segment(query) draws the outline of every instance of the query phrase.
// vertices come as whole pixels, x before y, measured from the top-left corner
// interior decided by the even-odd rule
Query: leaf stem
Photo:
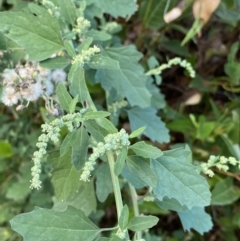
[[[107,154],[108,161],[110,169],[111,176],[112,180],[113,187],[115,198],[117,211],[118,219],[119,220],[121,214],[122,208],[123,210],[123,205],[121,193],[118,177],[115,175],[114,170],[114,159],[113,155],[111,151],[109,151],[105,154]]]
[[[128,182],[130,191],[133,206],[134,214],[135,216],[139,216],[140,215],[139,210],[137,199],[137,194],[135,188],[129,183]],[[137,240],[141,240],[142,238],[142,233],[143,232],[140,231],[136,232],[136,238]]]

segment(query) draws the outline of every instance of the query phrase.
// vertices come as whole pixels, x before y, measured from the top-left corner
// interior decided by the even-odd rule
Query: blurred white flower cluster
[[[16,110],[20,110],[29,105],[29,103],[37,100],[41,97],[48,97],[54,93],[54,83],[55,85],[59,82],[62,82],[66,80],[66,72],[61,69],[57,69],[53,71],[45,68],[40,67],[37,62],[27,62],[25,65],[19,64],[13,69],[5,69],[2,75],[2,82],[3,88],[1,97],[1,101],[7,106],[12,106],[16,105]]]

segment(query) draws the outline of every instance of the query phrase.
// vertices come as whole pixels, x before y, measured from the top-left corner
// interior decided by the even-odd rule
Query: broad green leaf
[[[73,57],[76,56],[75,50],[73,45],[72,41],[69,41],[65,40],[64,42],[64,46],[66,50],[69,55],[69,56]]]
[[[137,177],[143,182],[147,185],[151,187],[156,187],[157,183],[157,177],[154,172],[155,171],[152,171],[148,163],[144,158],[137,156],[128,156],[127,159],[127,165],[128,167],[135,175]]]
[[[124,166],[128,151],[127,147],[123,147],[123,148],[119,154],[118,153],[117,159],[114,165],[114,172],[116,176],[117,174],[117,176],[121,173]]]
[[[148,215],[150,216],[140,216],[134,217],[130,220],[128,225],[127,228],[131,230],[137,232],[135,231],[140,231],[148,229],[156,225],[159,219],[157,217]]]
[[[121,47],[109,48],[105,51],[102,51],[102,55],[103,54],[114,60],[119,62],[120,69],[98,69],[96,75],[96,81],[100,83],[104,89],[108,91],[113,88],[117,91],[117,94],[123,98],[126,97],[131,105],[133,106],[135,105],[143,107],[143,108],[149,106],[151,101],[151,96],[146,87],[146,82],[147,78],[142,67],[138,62],[142,55],[136,50],[134,46],[123,46]]]
[[[134,131],[129,135],[129,138],[133,138],[137,137],[143,133],[146,128],[144,125],[143,127],[141,127]]]
[[[12,199],[16,201],[20,201],[24,199],[30,192],[31,191],[29,187],[29,179],[27,178],[23,178],[25,179],[19,179],[21,180],[17,182],[12,184],[8,189],[6,195],[6,196],[8,199]]]
[[[118,224],[121,229],[122,230],[126,229],[128,224],[129,216],[129,210],[127,205],[124,205],[123,209],[122,210],[120,215],[119,222]]]
[[[190,232],[192,228],[202,235],[206,232],[210,231],[213,226],[212,219],[211,221],[211,216],[207,213],[205,211],[203,207],[193,207],[191,208],[193,209],[179,212],[178,213],[179,216],[185,232],[186,231]]]
[[[68,112],[69,111],[69,107],[71,103],[72,99],[72,98],[68,92],[64,84],[63,83],[59,83],[56,90],[57,95],[61,108],[62,108]]]
[[[104,56],[100,54],[99,54],[91,57],[90,61],[86,62],[90,68],[97,69],[120,69],[119,62],[106,56]]]
[[[12,229],[22,235],[25,241],[41,241],[45,240],[52,241],[64,241],[68,240],[75,241],[92,241],[96,237],[100,230],[92,221],[85,216],[83,212],[79,210],[72,207],[68,207],[66,211],[62,212],[58,212],[51,210],[36,207],[34,211],[27,213],[21,214],[13,218],[10,222]]]
[[[106,41],[110,39],[111,39],[111,35],[106,33],[107,32],[99,31],[94,29],[90,29],[92,30],[89,30],[86,34],[87,37],[91,37],[94,41]]]
[[[72,100],[69,106],[69,113],[71,114],[75,112],[75,109],[78,102],[78,95],[76,95]]]
[[[72,148],[72,163],[76,169],[76,170],[80,170],[84,165],[87,160],[88,149],[89,143],[89,136],[83,125],[76,131],[76,133],[74,138],[74,142]]]
[[[93,138],[98,142],[104,142],[104,137],[108,135],[109,134],[108,131],[96,123],[96,121],[92,120],[86,120],[88,121],[84,121],[84,125],[89,133],[90,133]]]
[[[235,62],[230,62],[225,64],[224,66],[224,70],[225,72],[230,78],[231,83],[235,86],[236,86],[240,85],[240,66],[239,62],[233,61]]]
[[[100,202],[104,202],[107,198],[109,194],[113,192],[113,186],[111,178],[110,170],[108,164],[104,163],[98,169],[96,173],[96,193],[97,197]]]
[[[227,178],[217,183],[212,191],[212,195],[211,204],[214,205],[222,205],[220,206],[232,204],[234,202],[239,199],[240,195],[240,189],[234,185],[233,186],[233,181],[231,178]]]
[[[61,16],[65,19],[68,24],[74,25],[75,21],[77,17],[76,12],[76,8],[72,1],[73,0],[58,0],[58,3],[60,7]]]
[[[97,6],[105,13],[107,13],[111,15],[116,18],[119,17],[127,18],[125,17],[130,16],[137,10],[137,6],[135,1],[133,0],[113,0],[115,1],[109,0],[99,0],[97,1],[96,2]]]
[[[53,160],[54,164],[54,169],[52,175],[52,182],[54,187],[55,193],[56,198],[59,200],[64,201],[73,196],[79,189],[81,182],[80,184],[79,178],[79,174],[74,167],[71,162],[71,155],[72,151],[70,148],[69,151],[63,156],[59,158],[57,158]]]
[[[62,142],[61,146],[60,147],[60,157],[61,157],[66,154],[72,145],[74,141],[74,136],[75,138],[76,132],[78,130],[72,130],[74,131],[70,132],[67,134]]]
[[[78,47],[78,52],[80,55],[83,50],[88,50],[90,46],[93,41],[93,38],[89,37],[85,39],[84,39]]]
[[[185,205],[190,209],[194,206],[198,206],[202,207],[210,204],[210,198],[211,194],[209,190],[208,184],[204,177],[196,172],[196,167],[189,163],[186,155],[185,161],[172,157],[167,156],[163,156],[155,160],[151,160],[150,166],[152,170],[158,178],[157,186],[153,190],[154,194],[161,202],[164,197],[173,198],[177,200],[182,206]]]
[[[184,211],[189,209],[184,205],[183,207],[176,199],[172,198],[172,199],[167,198],[169,197],[164,197],[162,201],[161,201],[157,199],[155,199],[155,203],[161,208],[167,210],[172,210],[177,212],[180,211]]]
[[[91,179],[90,182],[81,182],[81,185],[79,189],[75,194],[74,196],[70,197],[65,201],[59,201],[55,198],[53,199],[54,203],[53,210],[62,212],[66,210],[69,205],[83,211],[86,216],[89,216],[92,212],[96,212],[96,209],[97,205],[94,187],[94,183]]]
[[[0,19],[0,29],[6,36],[14,41],[19,45],[23,47],[28,55],[30,60],[40,61],[46,59],[55,53],[63,49],[63,45],[60,34],[60,30],[57,19],[50,16],[47,11],[43,8],[36,5],[31,4],[28,6],[35,6],[30,10],[34,10],[34,13],[38,12],[36,16],[28,12],[1,12]]]
[[[135,173],[135,172],[134,168],[133,170],[129,168],[127,164],[125,164],[122,170],[121,174],[124,178],[125,179],[133,186],[138,189],[142,188],[146,186],[145,182],[140,179]]]
[[[79,95],[79,100],[83,105],[84,101],[86,101],[88,94],[88,89],[85,82],[84,71],[82,67],[80,66],[78,66],[73,69],[72,68],[73,72],[68,76],[71,83],[69,88],[70,90],[71,95],[74,96]],[[71,73],[71,70],[70,71]]]
[[[168,130],[165,126],[166,125],[162,122],[161,118],[156,115],[156,110],[151,107],[150,107],[143,109],[138,107],[134,107],[127,111],[128,112],[128,116],[130,121],[131,131],[134,131],[143,126],[147,126],[143,134],[150,138],[153,141],[157,141],[161,143],[166,141],[166,143],[170,141],[170,138]]]
[[[10,143],[6,141],[0,141],[0,157],[7,158],[13,156],[13,154],[12,147]]]
[[[62,69],[64,68],[70,64],[70,61],[64,57],[60,56],[56,56],[58,57],[47,59],[45,60],[40,62],[40,66],[45,68],[54,69]]]
[[[86,119],[93,119],[102,118],[106,117],[110,115],[110,113],[106,111],[88,111],[84,113],[83,117]]]
[[[166,7],[169,2],[168,0],[160,0],[162,1],[156,0],[147,0],[143,1],[140,7],[140,17],[145,27],[155,30],[161,27],[166,24],[163,19],[165,10]],[[171,6],[175,6],[176,2],[176,0],[172,0],[171,2]]]
[[[96,121],[98,124],[100,126],[107,130],[109,134],[113,134],[118,132],[118,131],[112,123],[112,122],[105,118],[99,118],[101,119],[97,119]]]
[[[135,153],[136,155],[141,156],[145,158],[151,158],[155,159],[163,155],[163,152],[158,148],[151,145],[148,145],[146,142],[142,141],[140,142],[138,142],[133,145],[130,146],[130,150],[131,148]]]

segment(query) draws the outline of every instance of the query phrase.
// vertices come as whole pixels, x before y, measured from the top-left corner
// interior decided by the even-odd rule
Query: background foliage
[[[87,85],[99,110],[109,108],[113,103],[127,99],[129,105],[112,112],[111,120],[120,130],[122,126],[129,131],[133,131],[143,126],[147,127],[142,138],[146,142],[154,145],[165,151],[175,147],[185,147],[185,153],[192,149],[194,162],[206,162],[211,154],[240,158],[239,136],[240,102],[239,94],[240,90],[239,37],[240,0],[222,0],[217,9],[201,30],[201,35],[196,35],[190,30],[194,21],[191,1],[187,4],[181,16],[174,21],[167,24],[164,20],[164,15],[180,2],[173,0],[138,0],[138,10],[134,1],[115,1],[119,9],[108,0],[91,1],[75,1],[79,5],[78,12],[86,2],[85,16],[94,28],[88,32],[89,38],[78,48],[87,49],[93,41],[101,43],[104,48],[101,53],[102,66],[94,64],[99,59],[92,59],[88,64],[90,70],[86,72]],[[0,104],[0,224],[0,241],[23,240],[20,236],[10,228],[9,220],[18,214],[24,213],[23,221],[15,219],[16,222],[25,222],[33,212],[38,213],[40,209],[33,210],[35,206],[52,209],[44,213],[47,220],[51,212],[65,210],[64,215],[73,217],[70,223],[74,226],[74,214],[83,219],[84,215],[90,215],[92,222],[88,223],[93,237],[99,232],[95,224],[102,228],[115,225],[116,215],[108,166],[103,161],[96,171],[96,180],[85,184],[76,183],[83,186],[62,189],[62,182],[67,183],[68,180],[62,180],[58,169],[52,170],[52,163],[56,162],[58,151],[53,151],[49,153],[47,162],[43,163],[43,188],[39,191],[29,189],[31,159],[40,131],[40,125],[48,118],[43,101],[39,101],[20,112]],[[161,219],[150,232],[145,234],[145,240],[238,240],[240,223],[239,187],[240,173],[236,167],[227,172],[216,170],[216,175],[208,180],[212,195],[211,204],[205,211],[211,215],[214,226],[211,231],[201,236],[211,224],[211,220],[197,206],[189,213],[181,210],[182,206],[175,203],[169,208],[170,199],[164,198],[160,204],[140,201],[140,212],[157,216]],[[0,68],[1,72],[6,68],[12,67],[25,56],[22,46],[28,52],[30,60],[42,61],[41,65],[52,69],[63,68],[68,72],[70,59],[59,56],[55,61],[45,60],[51,55],[67,46],[60,35],[58,21],[33,4],[27,10],[23,11],[31,1],[9,0],[0,2],[0,48],[2,55],[0,59]],[[167,61],[175,56],[179,56],[188,60],[195,68],[197,76],[192,80],[181,67],[176,66],[163,72],[160,76],[146,77],[145,72]],[[73,24],[76,14],[71,1],[51,0],[54,4],[58,5],[67,24]],[[166,154],[160,160],[152,161],[150,165],[167,170],[180,169],[182,164]],[[135,159],[130,157],[127,161],[130,170],[125,170],[125,179],[130,180],[132,166],[137,178],[132,181],[144,195],[145,191],[141,182],[142,170],[135,171]],[[71,174],[70,179],[79,179],[75,172],[71,172],[72,164],[63,161],[71,158],[74,148],[74,142],[63,144],[73,148],[62,153],[59,164]],[[156,195],[179,198],[178,192],[163,193],[161,185],[175,177],[166,172],[158,173],[162,178],[155,188]],[[73,97],[77,94],[76,90],[82,91],[84,97],[84,88],[77,86],[74,77],[81,75],[81,67],[72,71],[70,92]],[[119,30],[115,33],[100,31],[104,24],[114,19],[119,23]],[[68,111],[71,100],[64,93],[64,86],[59,85],[57,91],[63,95],[61,106]],[[95,134],[101,131],[89,120],[88,131],[101,141],[102,136]],[[131,151],[136,152],[143,148],[134,145]],[[76,55],[69,46],[68,53],[71,57]],[[191,166],[185,165],[183,169],[191,173]],[[201,223],[197,222],[198,218],[191,220],[193,213],[195,217],[201,216]],[[183,193],[191,195],[191,189],[186,189]],[[127,193],[123,190],[123,197],[127,203]],[[70,196],[77,188],[79,194]],[[199,205],[203,199],[193,200]],[[131,230],[135,231],[134,224],[130,224]],[[38,34],[30,35],[36,28]],[[67,133],[63,131],[61,135],[63,139]],[[91,240],[90,234],[84,240]],[[185,45],[180,44],[187,38]],[[190,231],[191,227],[199,232]],[[60,147],[51,146],[52,150]],[[65,234],[58,234],[64,239]],[[77,163],[79,169],[83,164]],[[45,30],[46,25],[52,27]],[[67,31],[64,39],[68,39]],[[37,23],[30,26],[29,22]],[[183,228],[190,232],[184,233]],[[130,216],[134,214],[131,208]],[[20,41],[13,41],[16,37]],[[105,48],[111,44],[112,48]],[[169,209],[176,211],[165,211]]]

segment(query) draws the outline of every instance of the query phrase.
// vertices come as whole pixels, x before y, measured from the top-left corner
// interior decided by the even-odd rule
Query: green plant
[[[211,216],[203,209],[211,204],[211,194],[207,180],[200,173],[212,174],[210,167],[217,166],[216,160],[207,166],[194,163],[191,151],[188,145],[166,151],[162,151],[151,144],[139,139],[142,134],[151,141],[162,143],[170,141],[169,131],[157,113],[166,107],[163,97],[154,81],[159,85],[161,81],[158,77],[162,70],[178,64],[189,72],[190,77],[195,77],[195,72],[187,61],[179,58],[172,59],[160,66],[154,58],[149,58],[147,71],[138,63],[142,56],[133,45],[122,45],[120,38],[116,35],[121,29],[121,25],[113,21],[110,16],[128,18],[138,10],[135,0],[118,1],[71,1],[67,0],[49,1],[44,0],[37,4],[23,2],[23,8],[16,12],[12,11],[0,12],[0,38],[7,43],[3,48],[3,78],[2,101],[17,117],[19,109],[24,111],[38,100],[46,105],[41,110],[41,115],[46,123],[41,125],[41,135],[38,127],[33,139],[38,149],[35,153],[32,149],[24,153],[22,158],[34,152],[31,170],[32,179],[30,185],[32,189],[41,189],[33,193],[44,191],[50,196],[54,194],[52,210],[49,202],[42,208],[36,207],[32,212],[33,206],[10,220],[11,228],[23,236],[24,240],[96,240],[100,241],[113,240],[154,240],[155,236],[147,230],[157,224],[158,218],[154,215],[144,215],[139,209],[140,204],[153,203],[160,213],[172,210],[177,212],[185,230],[195,229],[200,235],[210,230],[212,226]],[[102,214],[96,211],[96,196],[100,203],[104,203],[114,193],[117,221],[111,227],[103,228],[97,227]],[[200,116],[198,123],[193,115],[189,117],[195,129],[195,137],[202,141],[207,139],[217,125]],[[26,188],[30,179],[29,164],[21,168],[21,181]],[[8,55],[9,43],[21,49],[21,55],[14,58]],[[13,155],[8,143],[2,141],[1,145],[5,150],[1,156],[5,157]],[[128,119],[130,123],[129,135],[123,128],[120,118]],[[144,15],[145,24],[151,25],[151,19]],[[98,98],[99,92],[104,93],[105,98]],[[144,5],[148,3],[144,1],[140,14],[142,17]],[[25,198],[31,190],[25,188]],[[12,189],[12,196],[17,199]]]

